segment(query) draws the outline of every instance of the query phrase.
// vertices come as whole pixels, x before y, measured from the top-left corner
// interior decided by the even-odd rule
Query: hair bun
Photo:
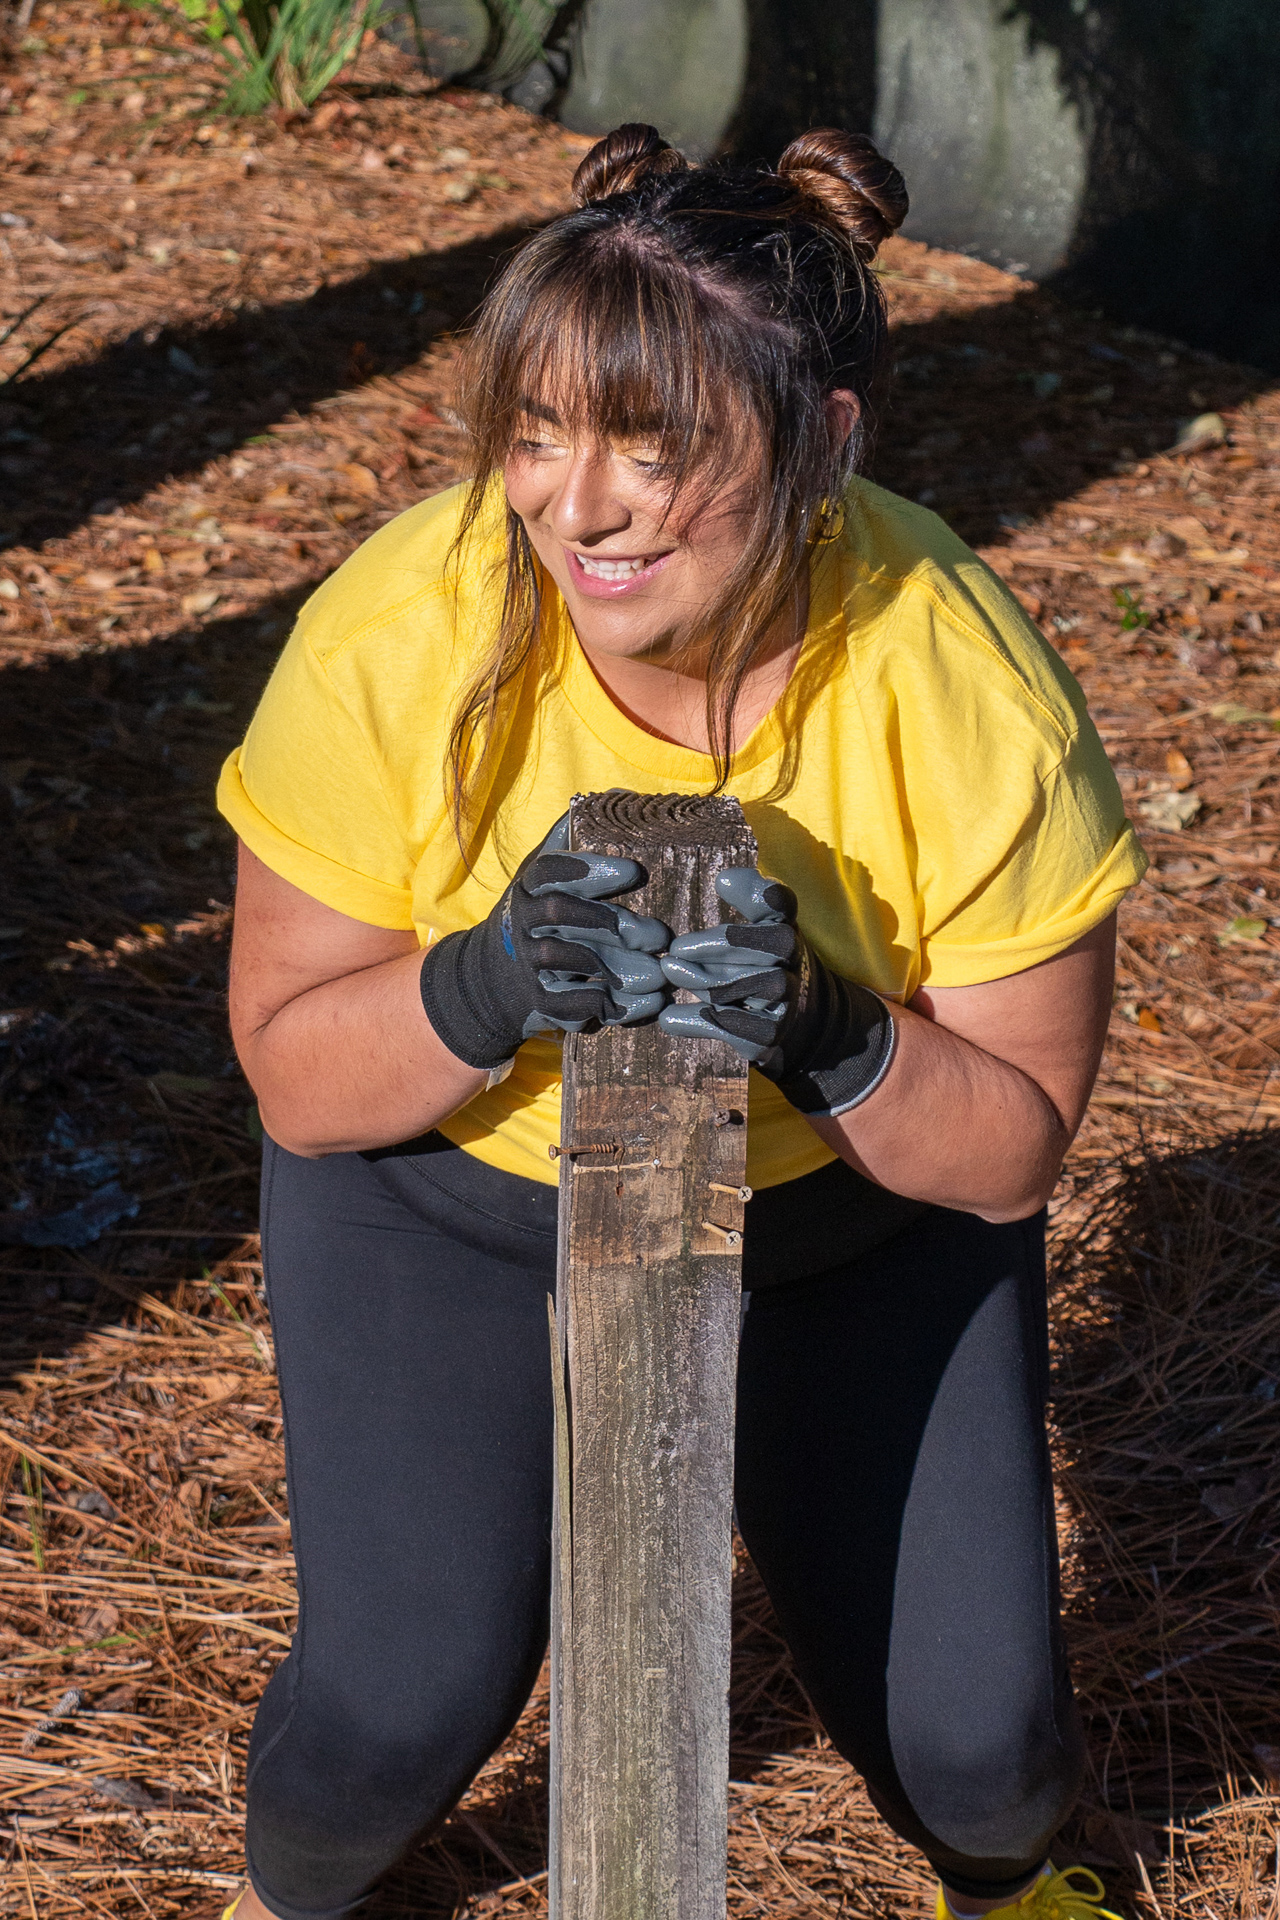
[[[865,258],[872,259],[880,245],[900,227],[908,212],[909,200],[903,177],[895,165],[881,154],[868,136],[850,134],[837,129],[814,129],[796,138],[785,150],[778,163],[778,173],[811,199],[818,201]]]
[[[666,141],[653,126],[640,123],[625,123],[598,141],[583,158],[573,176],[572,190],[576,203],[581,206],[632,190],[643,178],[685,170],[688,164],[682,155]]]

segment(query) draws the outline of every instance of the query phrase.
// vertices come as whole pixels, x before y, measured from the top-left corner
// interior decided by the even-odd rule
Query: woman
[[[284,1404],[300,1603],[298,1636],[258,1709],[249,1771],[247,1920],[318,1920],[353,1912],[408,1845],[442,1819],[518,1717],[547,1644],[552,1438],[544,1298],[554,1279],[560,1028],[658,1016],[695,1044],[727,1041],[753,1062],[736,1485],[739,1519],[816,1708],[889,1822],[935,1865],[941,1915],[1095,1911],[1045,1860],[1078,1787],[1083,1751],[1058,1624],[1052,1494],[1044,1435],[1044,1209],[1094,1081],[1110,1004],[1115,906],[1144,866],[1077,688],[993,575],[935,518],[859,479],[870,447],[886,320],[870,261],[907,211],[902,179],[867,141],[828,131],[796,140],[775,169],[688,165],[649,128],[624,127],[593,148],[574,181],[578,208],[535,235],[509,265],[469,340],[462,397],[478,479],[410,510],[375,536],[309,601],[220,792],[242,844],[232,991],[232,1026],[267,1129],[262,1229]],[[576,790],[710,791],[739,797],[760,844],[760,870],[720,876],[733,928],[669,930],[628,911],[638,866],[565,854],[559,822]]]

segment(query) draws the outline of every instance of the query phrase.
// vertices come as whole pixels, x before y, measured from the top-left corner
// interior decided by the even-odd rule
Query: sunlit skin
[[[747,538],[758,435],[742,430],[739,463],[711,491],[696,471],[687,483],[689,497],[674,501],[658,447],[652,440],[610,441],[566,431],[554,406],[532,398],[503,471],[508,501],[521,518],[538,559],[559,588],[585,656],[619,707],[646,730],[706,752],[705,651],[698,645],[699,617],[717,602]],[[802,579],[788,610],[758,647],[734,711],[734,744],[741,745],[781,697],[795,663],[808,617],[807,580]],[[830,431],[847,434],[857,416],[854,395],[839,389],[828,401]],[[626,568],[636,569],[627,577],[600,578]]]
[[[1093,1086],[1112,1002],[1114,916],[1056,958],[1002,980],[964,988],[922,990],[894,1014],[899,1043],[892,1068],[873,1096],[847,1116],[809,1120],[822,1139],[852,1166],[899,1194],[1005,1221],[1026,1218],[1047,1202]],[[275,874],[242,845],[232,958],[231,1019],[236,1047],[270,1135],[289,1151],[309,1157],[392,1145],[427,1132],[478,1094],[486,1077],[450,1054],[424,1017],[418,985],[421,956],[415,935],[364,924],[321,904]],[[708,751],[698,620],[743,554],[754,462],[746,436],[741,459],[697,505],[670,496],[652,446],[571,435],[542,406],[532,407],[504,468],[507,494],[543,567],[562,593],[583,653],[613,700],[637,724],[677,745]],[[758,650],[734,713],[734,741],[745,741],[784,692],[803,639],[808,604],[803,590]],[[833,431],[848,431],[855,417],[852,395],[839,393],[829,403]],[[274,1920],[251,1889],[242,1896],[235,1920]],[[954,1898],[965,1914],[982,1915],[1000,1902]]]

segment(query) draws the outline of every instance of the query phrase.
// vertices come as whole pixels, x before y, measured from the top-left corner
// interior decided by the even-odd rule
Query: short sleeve
[[[306,636],[298,631],[282,654],[242,745],[225,762],[218,788],[218,808],[249,849],[277,874],[322,903],[365,923],[391,929],[412,929],[413,856],[405,829],[390,801],[373,743],[346,705]]]
[[[964,898],[948,898],[944,887],[924,890],[921,934],[921,981],[939,987],[958,987],[1000,979],[1043,962],[1068,949],[1115,910],[1125,893],[1140,880],[1149,863],[1125,814],[1118,785],[1095,730],[1086,718],[1061,760],[1045,774],[992,793],[985,819],[972,823]]]

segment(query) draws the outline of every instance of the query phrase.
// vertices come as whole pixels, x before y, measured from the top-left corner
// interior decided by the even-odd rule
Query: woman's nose
[[[609,455],[582,450],[574,452],[552,505],[549,519],[558,538],[567,542],[589,545],[627,528],[631,523],[631,514],[614,485],[613,461]]]

